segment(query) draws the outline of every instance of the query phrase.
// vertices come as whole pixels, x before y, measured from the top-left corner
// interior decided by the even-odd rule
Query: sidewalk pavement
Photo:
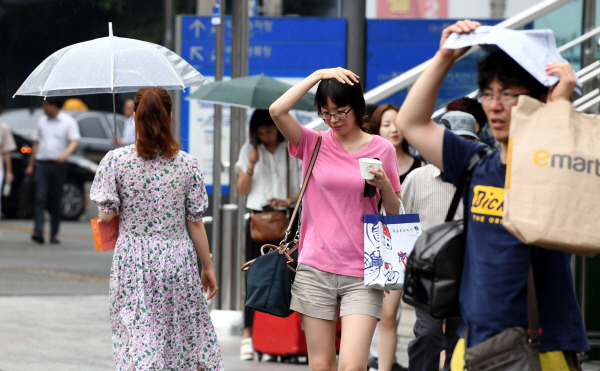
[[[46,295],[21,295],[28,290],[5,290],[0,297],[0,371],[42,370],[47,371],[114,370],[112,355],[111,328],[109,317],[109,302],[107,294],[100,295],[94,294],[104,291],[96,286],[84,290],[80,287],[77,294],[69,295],[69,286],[63,285],[66,289],[54,290]],[[212,310],[211,315],[218,337],[227,370],[272,371],[308,371],[308,365],[239,361],[242,320],[242,311]],[[397,356],[400,363],[405,366],[409,363],[406,350],[409,341],[413,338],[412,329],[415,319],[413,308],[404,304],[398,332],[398,345]],[[79,252],[81,226],[85,224],[85,230],[88,234],[89,223],[62,223],[64,247]],[[3,248],[11,233],[15,233],[12,239],[29,241],[31,221],[14,221],[9,223],[11,228],[3,231],[1,241]],[[16,283],[27,285],[30,281],[22,283],[11,275],[5,275],[1,284],[13,287]],[[32,292],[39,293],[53,283],[51,275]],[[30,259],[34,248],[23,248],[23,256],[12,257],[16,259]],[[584,371],[600,371],[600,364],[595,362],[584,365]],[[81,257],[82,253],[77,253],[75,264],[82,264],[90,257]],[[61,279],[68,280],[79,275],[60,275]],[[89,295],[81,294],[82,290],[93,294]],[[41,253],[41,260],[46,257]]]
[[[39,246],[30,242],[31,220],[19,220],[1,221],[0,243],[3,260],[0,268],[4,270],[0,278],[0,284],[3,289],[0,295],[0,371],[74,370],[114,370],[112,351],[107,277],[110,264],[110,255],[98,254],[91,246],[91,234],[88,220],[95,215],[87,215],[82,221],[61,223],[61,246],[50,249],[50,245]],[[239,354],[242,326],[242,311],[212,310],[211,315],[221,347],[226,370],[263,370],[267,371],[308,370],[308,366],[282,363],[240,361]],[[402,334],[412,334],[412,323],[414,316],[410,308],[403,311],[400,333],[398,354],[402,364],[407,365],[406,347],[410,338]],[[71,265],[80,267],[73,270],[64,268]],[[96,282],[98,277],[104,277],[101,283]],[[12,264],[20,270],[10,270]],[[82,264],[87,264],[86,269],[80,269]],[[82,282],[82,277],[93,278]]]
[[[111,327],[109,317],[109,301],[107,295],[89,295],[87,296],[5,296],[0,298],[0,371],[21,371],[40,370],[49,371],[114,370],[111,340]],[[308,364],[301,365],[271,362],[243,361],[239,360],[239,349],[241,334],[242,312],[213,310],[211,314],[221,347],[226,370],[275,371],[301,371],[308,370]],[[406,346],[412,333],[414,313],[409,306],[404,308],[399,329],[399,339],[398,356],[401,364],[407,365]]]
[[[1,307],[0,316],[0,371],[22,371],[39,370],[50,371],[115,370],[112,357],[110,321],[108,315],[108,295],[90,295],[88,296],[5,296],[0,298]],[[221,347],[226,370],[271,371],[308,371],[308,365],[269,362],[247,361],[239,361],[239,352],[242,312],[213,310],[211,314]],[[415,319],[414,312],[411,307],[404,305],[401,320],[398,330],[399,338],[397,355],[401,364],[408,365],[406,347],[412,336],[412,326]],[[594,362],[583,365],[585,371],[600,370],[600,364]]]

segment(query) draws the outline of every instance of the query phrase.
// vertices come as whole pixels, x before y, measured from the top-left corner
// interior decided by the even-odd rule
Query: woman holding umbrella
[[[242,146],[236,166],[238,170],[237,189],[242,196],[247,196],[246,206],[252,214],[259,214],[267,211],[278,210],[283,213],[294,207],[300,188],[300,161],[290,157],[287,151],[287,142],[276,126],[268,111],[264,109],[256,109],[250,118],[249,141]],[[240,359],[245,360],[252,360],[254,356],[252,341],[252,330],[254,311],[246,306],[244,316],[244,329],[240,351]],[[281,238],[271,241],[258,241],[252,238],[251,233],[252,226],[249,222],[246,231],[246,261],[257,258],[261,255],[260,249],[264,243],[279,245]],[[297,221],[291,233],[291,237],[296,233]]]
[[[180,150],[177,142],[171,134],[171,98],[163,88],[143,88],[135,99],[140,102],[135,111],[135,144],[109,151],[100,164],[89,197],[98,204],[99,216],[102,222],[108,222],[118,215],[120,219],[119,234],[113,258],[110,280],[110,311],[114,357],[117,369],[186,369],[223,370],[223,365],[219,348],[204,294],[210,299],[216,294],[217,284],[210,256],[208,241],[202,218],[208,202],[204,181],[197,162],[192,156]],[[197,263],[198,259],[203,267],[200,275]]]
[[[381,315],[383,292],[364,286],[363,214],[377,214],[379,200],[388,215],[399,213],[400,185],[395,150],[390,142],[380,137],[368,134],[361,129],[366,109],[361,87],[356,74],[342,67],[316,71],[290,89],[271,105],[269,110],[277,126],[290,143],[289,153],[303,160],[310,158],[320,134],[323,139],[303,200],[302,222],[297,273],[292,288],[291,309],[300,313],[305,331],[311,370],[337,370],[335,342],[338,307],[342,323],[342,335],[339,352],[339,369],[366,369],[370,343],[377,322]],[[318,112],[330,129],[321,134],[302,126],[289,112],[295,103],[316,84],[318,83],[315,102]],[[377,188],[374,197],[365,197],[365,181],[360,174],[358,158],[379,158],[383,165],[378,171],[371,170],[375,177],[366,183]],[[310,161],[303,161],[304,169]]]

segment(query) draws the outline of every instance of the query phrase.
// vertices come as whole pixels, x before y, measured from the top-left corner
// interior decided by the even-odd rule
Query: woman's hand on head
[[[321,77],[320,75],[321,80],[330,79],[335,79],[342,83],[346,83],[350,85],[354,85],[354,83],[359,83],[359,76],[350,70],[339,67],[334,68],[326,69],[319,70]]]
[[[551,87],[549,91],[548,101],[570,100],[576,85],[577,80],[572,67],[568,62],[556,62],[550,63],[546,66],[546,71],[548,75],[558,75],[559,79],[558,83]]]
[[[481,25],[479,22],[466,19],[458,21],[452,25],[445,28],[442,32],[440,43],[440,48],[439,53],[443,56],[448,58],[457,59],[466,53],[470,47],[460,48],[462,49],[442,49],[443,45],[452,33],[465,34],[471,32]]]

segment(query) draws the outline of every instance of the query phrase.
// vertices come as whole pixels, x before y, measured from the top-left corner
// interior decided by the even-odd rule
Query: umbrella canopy
[[[191,100],[193,99],[220,104],[224,104],[241,107],[246,107],[268,109],[270,105],[292,86],[279,80],[274,79],[263,74],[230,79],[226,81],[219,81],[202,87],[190,95],[186,99]],[[294,107],[294,109],[310,111],[315,109],[313,104],[314,98],[314,94],[308,92]]]
[[[62,96],[107,93],[117,93],[136,92],[140,87],[153,86],[172,90],[201,85],[206,79],[199,72],[177,54],[162,46],[144,41],[113,36],[111,23],[109,23],[109,36],[71,45],[57,51],[44,60],[29,76],[14,95],[49,96]]]

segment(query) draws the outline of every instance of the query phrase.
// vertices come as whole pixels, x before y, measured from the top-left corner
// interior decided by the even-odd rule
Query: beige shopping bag
[[[544,103],[526,96],[520,96],[518,104],[512,111],[510,127],[503,221],[503,225],[516,237],[525,243],[587,256],[594,256],[600,252],[600,116],[577,112],[568,101]]]

